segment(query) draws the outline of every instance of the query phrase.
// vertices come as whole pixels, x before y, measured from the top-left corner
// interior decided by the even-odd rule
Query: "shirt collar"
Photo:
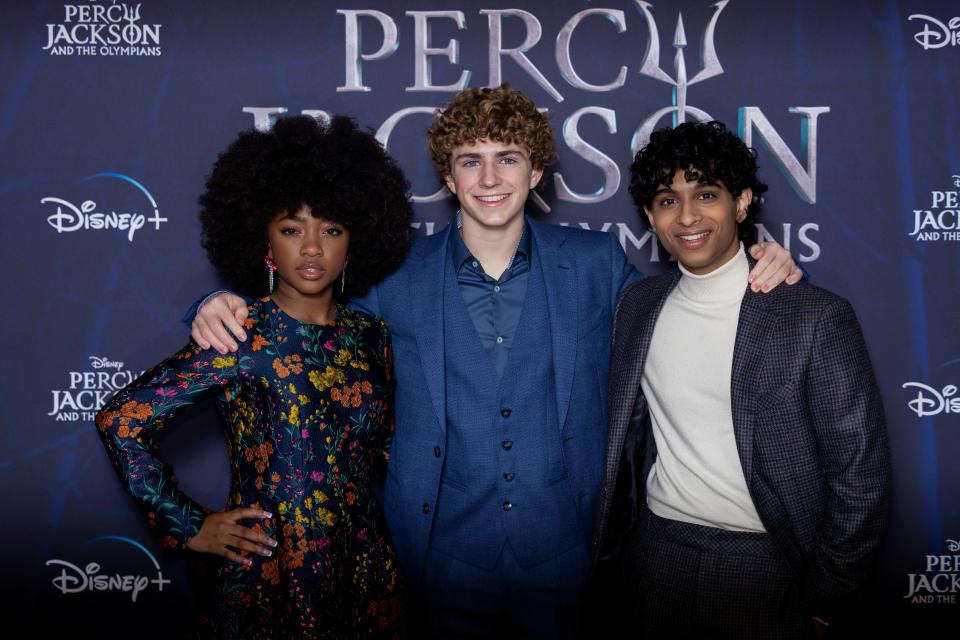
[[[463,240],[460,231],[462,227],[462,211],[458,210],[455,221],[456,227],[456,231],[451,234],[453,245],[453,253],[454,265],[457,271],[469,260],[473,260],[473,256]],[[514,256],[508,268],[512,267],[518,260],[529,260],[531,245],[529,224],[525,218],[524,225],[519,242],[515,250]]]

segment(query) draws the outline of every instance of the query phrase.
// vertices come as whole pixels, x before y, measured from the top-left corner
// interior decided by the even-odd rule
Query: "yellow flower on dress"
[[[218,356],[213,359],[212,366],[217,369],[221,369],[234,366],[236,362],[235,356]]]
[[[336,521],[336,516],[332,512],[325,508],[320,507],[317,511],[317,518],[320,523],[326,526],[333,526]]]

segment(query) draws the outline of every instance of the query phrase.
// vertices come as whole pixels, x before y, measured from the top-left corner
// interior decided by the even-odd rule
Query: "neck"
[[[470,253],[481,263],[485,273],[494,278],[499,278],[506,269],[514,255],[524,229],[525,221],[524,215],[521,213],[503,227],[484,227],[468,216],[462,216],[461,236]]]
[[[288,315],[301,322],[320,325],[330,325],[335,324],[337,314],[332,288],[328,287],[316,295],[306,295],[297,291],[281,280],[271,295],[272,300]]]
[[[696,274],[689,271],[684,265],[680,264],[682,275],[678,287],[681,293],[689,299],[704,304],[719,304],[739,300],[743,297],[747,282],[747,276],[749,272],[749,264],[741,243],[736,254],[722,265],[704,274]]]

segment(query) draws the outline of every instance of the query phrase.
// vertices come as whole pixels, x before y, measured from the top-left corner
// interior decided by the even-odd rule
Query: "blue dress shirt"
[[[511,263],[497,280],[484,272],[483,267],[466,246],[459,232],[451,234],[454,264],[459,287],[469,314],[484,348],[490,356],[499,377],[503,373],[518,325],[526,293],[531,264],[530,257],[531,242],[529,229],[526,223]],[[461,225],[461,217],[458,211],[456,222],[459,231]]]

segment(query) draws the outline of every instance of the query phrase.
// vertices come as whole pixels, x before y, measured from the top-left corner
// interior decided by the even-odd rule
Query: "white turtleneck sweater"
[[[655,326],[640,385],[648,402],[657,452],[657,458],[647,479],[647,501],[652,513],[665,518],[734,531],[764,532],[764,528],[748,492],[738,454],[733,427],[731,403],[731,376],[733,353],[741,303],[746,290],[749,266],[742,244],[736,256],[713,272],[698,277],[681,267],[682,276],[666,301]]]

